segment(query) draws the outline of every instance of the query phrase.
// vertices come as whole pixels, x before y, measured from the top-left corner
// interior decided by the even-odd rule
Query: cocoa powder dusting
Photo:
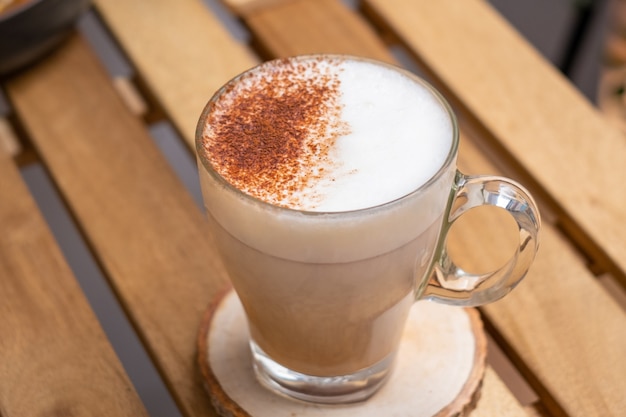
[[[204,143],[208,158],[215,170],[235,187],[253,196],[274,204],[299,209],[303,195],[312,200],[318,197],[309,190],[310,186],[332,167],[329,154],[337,137],[347,133],[347,127],[340,122],[339,85],[336,65],[333,71],[319,62],[285,59],[267,64],[256,70],[243,76],[235,83],[226,88],[220,97],[215,101],[206,121]]]

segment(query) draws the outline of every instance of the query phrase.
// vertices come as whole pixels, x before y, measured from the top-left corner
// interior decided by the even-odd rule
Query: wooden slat
[[[0,412],[3,417],[88,415],[93,416],[147,416],[146,412],[71,272],[17,170],[6,154],[0,152],[0,288]]]
[[[624,400],[618,393],[625,391],[622,375],[626,374],[626,362],[621,352],[626,351],[626,334],[623,330],[626,322],[623,311],[599,285],[585,267],[585,263],[552,226],[544,226],[541,254],[526,280],[511,296],[485,309],[494,326],[518,354],[518,364],[523,367],[553,411],[558,414],[564,407],[574,415],[587,416],[617,415],[624,407]],[[461,233],[456,245],[466,249],[456,251],[462,255],[468,247],[486,248],[474,254],[485,259],[510,256],[511,247],[507,241],[497,240],[509,224],[508,219],[498,217],[487,222],[475,221]],[[333,30],[320,25],[317,31],[310,33],[306,47],[300,47],[297,34],[302,28],[283,24],[290,29],[281,30],[281,39],[259,40],[265,45],[282,45],[269,51],[279,56],[287,47],[300,53],[312,52],[334,42]],[[461,168],[471,173],[498,173],[497,169],[487,161],[472,143],[464,139],[459,162]],[[266,33],[276,36],[277,31],[272,28],[261,30],[249,23],[255,19],[254,13],[243,17],[259,38]],[[294,16],[290,17],[276,7],[267,10],[263,13],[280,13],[283,21],[289,21],[299,13],[293,2],[288,6]],[[479,258],[466,256],[461,260],[481,270],[485,263],[476,262]],[[485,81],[492,80],[493,74],[485,69]],[[329,21],[339,22],[326,8]],[[495,239],[495,244],[488,245],[487,237]],[[437,44],[430,35],[425,42]],[[439,22],[442,30],[450,25]],[[462,71],[464,65],[458,64],[457,70]],[[344,37],[354,36],[346,30]],[[526,308],[520,300],[532,306]]]
[[[114,89],[104,70],[81,38],[75,36],[39,66],[13,79],[6,89],[37,149],[79,223],[131,319],[148,348],[185,416],[212,415],[212,410],[203,391],[195,357],[196,334],[204,308],[215,292],[226,280],[221,264],[215,254],[204,217],[155,146],[141,122],[131,114]]]
[[[384,21],[433,73],[450,94],[498,144],[502,152],[529,174],[563,211],[563,224],[583,248],[626,282],[626,228],[616,226],[626,223],[626,188],[623,180],[626,176],[626,139],[620,131],[606,122],[605,118],[555,69],[535,50],[500,16],[482,0],[455,1],[405,0],[366,0],[367,9],[380,20]]]
[[[294,55],[312,53],[330,53],[351,54],[365,56],[387,62],[393,62],[393,58],[374,30],[353,12],[341,3],[335,0],[292,0],[281,5],[257,10],[244,16],[245,20],[260,46],[263,52],[267,51],[271,57],[284,57]]]
[[[151,90],[189,146],[193,149],[196,124],[201,110],[214,92],[229,79],[255,64],[256,60],[243,46],[232,39],[220,23],[200,0],[161,0],[157,1],[97,0],[95,4],[102,17],[120,43],[145,83]],[[167,22],[167,27],[162,26]]]

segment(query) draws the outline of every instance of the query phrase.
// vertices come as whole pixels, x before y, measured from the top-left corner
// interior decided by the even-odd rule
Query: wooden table
[[[202,213],[150,137],[146,123],[165,118],[171,122],[192,154],[195,123],[201,109],[213,91],[235,74],[269,57],[315,52],[351,53],[395,62],[389,47],[400,45],[453,104],[462,121],[461,169],[468,173],[498,173],[516,178],[528,186],[540,202],[544,223],[540,253],[526,280],[507,298],[481,309],[490,335],[536,393],[536,401],[521,405],[495,370],[487,369],[481,399],[472,416],[626,416],[626,313],[617,300],[626,283],[626,137],[610,124],[499,15],[482,0],[365,0],[356,12],[337,0],[229,0],[232,13],[240,17],[254,37],[249,47],[234,38],[199,0],[159,1],[95,0],[95,8],[133,65],[137,76],[133,80],[148,108],[141,115],[131,109],[86,41],[76,33],[53,55],[3,84],[15,112],[10,120],[22,142],[24,152],[0,151],[0,413],[1,417],[92,415],[138,416],[148,415],[20,175],[19,166],[35,159],[45,166],[99,265],[184,416],[214,416],[196,366],[196,336],[203,309],[228,279],[217,257]],[[483,212],[479,211],[456,230],[450,248],[468,269],[489,266],[477,261],[487,253],[491,259],[508,255],[511,246],[501,232],[511,225],[505,219],[482,223]]]

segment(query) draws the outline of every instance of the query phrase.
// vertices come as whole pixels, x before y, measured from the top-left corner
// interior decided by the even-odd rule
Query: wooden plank
[[[240,44],[232,39],[220,23],[200,0],[157,1],[97,0],[95,4],[102,17],[120,43],[144,82],[148,86],[191,149],[195,149],[194,141],[196,124],[201,110],[214,92],[229,79],[256,63],[256,59]],[[166,21],[169,27],[162,27]]]
[[[4,417],[89,415],[148,416],[144,408],[54,240],[17,170],[7,155],[0,151],[0,282],[0,402],[0,411]]]
[[[336,0],[293,0],[280,5],[257,10],[244,16],[245,21],[252,31],[262,51],[268,53],[272,58],[311,53],[334,53],[360,55],[388,62],[393,62],[392,56],[373,29],[368,25],[351,10]]]
[[[367,10],[378,19],[385,22],[431,71],[454,99],[488,135],[501,151],[507,162],[513,162],[530,175],[562,211],[561,223],[583,248],[626,283],[626,228],[615,226],[626,223],[626,194],[623,180],[626,176],[626,140],[620,131],[606,122],[605,118],[555,69],[532,48],[508,23],[483,1],[366,0]]]
[[[155,146],[145,128],[120,99],[104,70],[81,38],[75,36],[39,66],[16,77],[7,86],[7,91],[26,129],[74,214],[138,332],[146,344],[175,399],[186,416],[212,415],[212,410],[202,388],[195,358],[196,334],[204,308],[215,292],[227,280],[215,252],[204,217]]]

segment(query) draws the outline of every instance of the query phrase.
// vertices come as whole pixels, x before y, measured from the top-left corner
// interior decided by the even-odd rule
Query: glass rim
[[[208,174],[222,186],[245,200],[264,206],[270,209],[286,213],[296,213],[311,216],[342,216],[366,212],[385,208],[410,198],[428,188],[444,174],[455,160],[459,145],[459,130],[457,118],[451,106],[441,93],[427,81],[416,74],[396,65],[369,58],[345,54],[304,54],[265,61],[240,73],[229,80],[214,93],[201,112],[195,131],[195,146],[196,156]],[[359,61],[389,68],[406,76],[413,81],[418,83],[427,89],[439,103],[447,114],[452,125],[452,141],[446,159],[436,172],[426,181],[415,189],[399,197],[374,206],[342,211],[321,211],[297,209],[273,204],[244,192],[233,185],[214,169],[211,163],[204,154],[204,141],[203,136],[207,117],[211,110],[214,103],[235,83],[248,74],[258,71],[262,67],[283,60],[317,60],[321,58],[352,61]]]

